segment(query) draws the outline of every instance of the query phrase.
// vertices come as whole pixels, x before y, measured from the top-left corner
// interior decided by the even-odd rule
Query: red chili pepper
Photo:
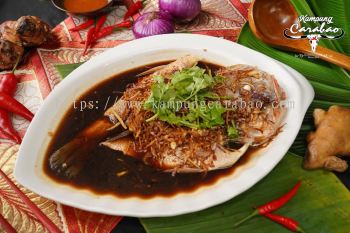
[[[128,28],[132,26],[132,22],[131,20],[127,20],[120,23],[110,26],[102,28],[98,34],[96,35],[95,36],[96,41],[97,40],[105,37],[111,34],[117,29],[124,28]]]
[[[95,20],[94,22],[94,19],[88,19],[87,21],[79,25],[74,27],[75,28],[68,29],[73,32],[79,31],[85,29],[86,29],[94,24]]]
[[[6,134],[10,136],[12,140],[19,144],[21,143],[21,138],[17,132],[15,130],[12,125],[12,123],[8,114],[6,110],[0,109],[0,127]],[[11,96],[15,93],[18,81],[14,73],[9,73],[4,75],[3,75],[0,80],[0,92],[3,92]],[[8,139],[8,137],[5,138]]]
[[[122,22],[114,25],[111,27],[118,28],[129,28],[133,25],[133,21],[131,20],[126,20]]]
[[[131,20],[127,20],[120,23],[102,28],[100,30],[97,34],[95,32],[94,38],[94,42],[100,39],[112,34],[116,29],[127,28],[131,27],[133,23]],[[85,44],[86,41],[82,41],[81,43]]]
[[[14,138],[13,138],[1,128],[0,129],[0,139],[5,139],[9,140],[14,141]]]
[[[294,219],[282,216],[269,213],[265,213],[264,216],[277,223],[294,232],[297,232],[304,233],[304,230],[299,226],[300,224],[296,221]]]
[[[102,28],[99,33],[95,34],[94,38],[94,42],[95,42],[100,39],[112,34],[114,32],[115,28],[112,26],[107,26],[109,27]]]
[[[264,215],[264,214],[272,212],[280,208],[286,204],[292,197],[296,195],[297,192],[301,185],[301,181],[299,181],[289,192],[279,198],[276,199],[259,207],[248,216],[237,223],[234,225],[237,226],[246,221],[250,219],[255,216],[260,215]]]
[[[8,74],[4,74],[0,79],[0,92],[5,92],[6,94],[13,95],[15,91],[17,86],[17,81],[18,83],[16,76],[12,73],[6,73]]]
[[[107,15],[104,15],[100,17],[97,22],[95,28],[94,34],[96,35],[100,30],[106,21],[107,19]]]
[[[272,212],[280,208],[286,204],[291,198],[295,196],[301,185],[301,181],[299,181],[290,191],[281,197],[274,200],[266,204],[259,207],[258,206],[258,210],[259,214],[263,214]]]
[[[6,94],[2,92],[0,92],[0,108],[9,112],[12,112],[21,116],[26,119],[30,121],[32,120],[34,116],[25,106],[9,95]]]
[[[0,110],[0,126],[3,131],[11,137],[11,140],[15,141],[18,144],[20,144],[22,139],[21,138],[15,129],[13,128],[12,123],[10,119],[9,115],[5,110],[1,109]]]
[[[128,19],[128,18],[133,16],[137,13],[138,13],[139,10],[143,8],[143,1],[140,1],[140,0],[136,2],[130,6],[128,10],[125,14],[124,16],[124,20]]]
[[[84,55],[86,54],[87,50],[93,41],[94,34],[95,30],[95,27],[91,28],[90,28],[87,33],[87,37],[85,43],[83,54]]]

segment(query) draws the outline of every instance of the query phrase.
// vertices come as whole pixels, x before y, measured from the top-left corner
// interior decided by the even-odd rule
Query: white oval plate
[[[250,188],[271,171],[286,153],[297,135],[306,111],[314,96],[314,91],[305,78],[295,71],[262,54],[235,43],[223,39],[200,35],[180,34],[165,35],[150,37],[129,42],[107,51],[93,58],[77,69],[66,78],[53,90],[37,113],[26,134],[20,149],[15,169],[15,177],[18,182],[27,188],[42,196],[67,205],[90,211],[114,215],[143,217],[172,216],[197,211],[225,202]],[[127,70],[144,65],[178,58],[186,54],[191,54],[211,62],[225,66],[241,63],[255,66],[269,73],[274,74],[279,83],[286,93],[289,101],[293,101],[294,105],[287,113],[283,130],[269,146],[243,166],[239,167],[232,175],[222,178],[213,185],[201,188],[191,193],[181,193],[171,197],[156,197],[151,199],[129,198],[118,198],[112,195],[98,195],[86,190],[74,188],[68,185],[56,183],[45,175],[42,168],[45,152],[50,141],[49,133],[54,131],[67,110],[72,106],[74,100],[83,94],[94,85],[114,75]]]

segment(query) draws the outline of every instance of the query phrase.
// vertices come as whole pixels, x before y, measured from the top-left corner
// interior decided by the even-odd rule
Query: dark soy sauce
[[[49,162],[50,155],[59,148],[71,140],[74,136],[88,125],[103,115],[105,107],[109,107],[115,102],[116,98],[121,96],[127,85],[136,81],[136,75],[150,68],[161,64],[157,64],[137,68],[117,75],[95,86],[88,91],[78,100],[73,103],[71,108],[65,115],[58,128],[53,134],[51,142],[46,154],[44,166],[44,171],[50,178],[59,183],[64,183],[72,186],[78,189],[87,189],[95,193],[102,194],[113,194],[119,197],[133,197],[150,198],[156,196],[171,196],[179,193],[192,192],[200,187],[212,185],[221,178],[232,174],[236,168],[243,165],[256,153],[253,149],[249,151],[231,168],[203,173],[181,174],[172,175],[171,173],[164,173],[144,164],[143,162],[131,157],[126,156],[120,152],[114,151],[103,146],[97,146],[91,153],[82,171],[74,179],[69,179],[61,175],[50,169]],[[209,68],[214,71],[219,67],[215,65],[206,63],[200,63],[199,66]],[[85,109],[81,110],[81,102]]]

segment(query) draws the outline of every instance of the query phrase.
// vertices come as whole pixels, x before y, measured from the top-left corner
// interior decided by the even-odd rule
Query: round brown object
[[[22,45],[21,40],[14,29],[13,29],[9,27],[5,26],[1,28],[0,33],[0,69],[12,69],[15,65],[21,58],[24,52],[24,49]]]
[[[17,20],[16,29],[17,32],[21,39],[24,46],[39,46],[47,41],[50,36],[50,26],[39,18],[40,17],[32,16],[22,16]]]

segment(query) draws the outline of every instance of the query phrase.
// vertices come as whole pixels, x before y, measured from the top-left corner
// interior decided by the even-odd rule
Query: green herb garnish
[[[227,127],[227,131],[229,138],[237,138],[239,136],[238,131],[235,125],[233,120],[232,119],[231,125]]]
[[[170,124],[180,126],[184,126],[195,129],[210,128],[223,125],[225,124],[222,114],[226,112],[226,110],[219,101],[220,97],[215,93],[209,90],[217,84],[223,81],[223,77],[219,76],[212,76],[211,73],[207,74],[204,69],[197,66],[183,70],[180,72],[175,72],[168,83],[162,76],[154,76],[155,83],[152,85],[150,98],[143,104],[145,109],[153,112],[155,115],[148,119],[147,121],[151,121],[157,119],[167,122]]]

